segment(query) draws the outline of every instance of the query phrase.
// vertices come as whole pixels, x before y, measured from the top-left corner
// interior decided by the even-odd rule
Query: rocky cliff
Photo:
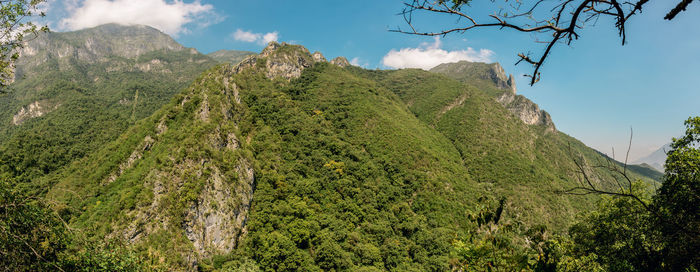
[[[557,131],[550,115],[545,111],[540,109],[539,106],[524,96],[509,92],[505,92],[495,99],[526,124],[531,125],[537,125],[545,127],[547,131]]]
[[[246,69],[255,68],[262,69],[268,79],[283,78],[288,80],[299,77],[304,69],[311,67],[314,63],[323,62],[327,62],[326,58],[319,52],[311,54],[308,49],[300,45],[295,45],[284,43],[278,43],[273,41],[268,44],[259,55],[253,55],[246,58],[233,68],[236,73]],[[345,67],[350,65],[346,58],[342,57],[337,57],[330,63],[341,67]]]
[[[17,78],[24,76],[27,71],[51,61],[58,62],[60,68],[66,67],[77,62],[92,64],[109,61],[115,57],[132,59],[147,53],[160,50],[171,51],[183,51],[188,49],[178,43],[169,36],[151,27],[142,25],[126,26],[115,24],[108,24],[73,32],[54,32],[41,34],[36,38],[25,42],[25,47],[21,49],[16,71]],[[199,54],[195,49],[189,49],[190,54]]]
[[[244,133],[239,121],[250,112],[242,98],[242,92],[251,92],[250,79],[261,80],[265,83],[289,84],[285,81],[301,76],[302,71],[326,59],[319,53],[311,54],[303,46],[272,42],[261,53],[247,58],[237,65],[220,65],[208,71],[181,94],[145,122],[133,128],[120,142],[108,147],[107,156],[94,158],[100,163],[99,177],[89,178],[99,180],[99,184],[81,185],[84,176],[73,174],[59,182],[50,197],[66,202],[65,190],[80,190],[83,185],[106,194],[100,201],[109,205],[116,205],[110,195],[120,195],[119,188],[141,187],[147,195],[134,206],[108,217],[114,218],[104,236],[119,237],[135,245],[149,244],[155,239],[178,241],[175,248],[159,247],[163,252],[178,257],[167,262],[180,270],[194,271],[201,260],[231,252],[246,236],[248,219],[256,184],[256,173],[250,134]],[[90,206],[86,214],[101,214],[100,208]]]

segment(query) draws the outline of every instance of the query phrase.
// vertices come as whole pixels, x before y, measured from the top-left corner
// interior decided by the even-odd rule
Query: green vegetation
[[[256,55],[256,53],[248,51],[228,50],[219,50],[206,55],[211,58],[220,63],[228,63],[233,65],[237,64],[247,57],[247,56]]]
[[[12,185],[5,181],[0,181],[0,251],[3,255],[0,259],[0,267],[4,271],[138,271],[143,270],[147,267],[143,259],[124,247],[101,242],[88,244],[82,242],[80,236],[73,232],[69,228],[56,212],[45,205],[42,200],[30,197],[14,190]]]
[[[32,213],[44,215],[38,222],[28,221],[17,230],[47,229],[56,239],[26,236],[31,246],[50,241],[44,262],[27,255],[22,267],[54,264],[72,271],[97,265],[106,269],[233,271],[513,271],[598,271],[631,268],[644,270],[644,256],[658,256],[659,263],[671,268],[671,259],[696,249],[694,242],[667,247],[654,237],[679,237],[672,227],[695,228],[695,217],[679,217],[668,228],[652,230],[668,236],[651,236],[641,224],[657,219],[628,199],[605,200],[597,196],[575,196],[558,193],[575,185],[574,156],[591,163],[607,162],[607,158],[565,134],[524,123],[493,99],[502,87],[478,88],[439,74],[419,70],[371,71],[353,67],[344,68],[324,62],[315,63],[302,46],[281,45],[275,52],[259,57],[243,69],[223,64],[204,71],[186,90],[176,92],[188,73],[201,68],[188,51],[155,51],[138,56],[137,64],[160,62],[171,65],[149,73],[132,70],[103,73],[98,62],[68,71],[59,83],[50,82],[49,68],[45,80],[25,78],[27,87],[49,82],[51,88],[27,88],[22,105],[40,100],[61,105],[43,117],[29,119],[2,134],[10,140],[3,150],[3,175],[23,185],[4,188],[15,198],[37,199],[31,211],[17,210],[0,219],[7,223]],[[658,213],[676,217],[681,212],[693,212],[695,201],[678,207],[664,203]],[[307,66],[296,79],[269,78],[268,63],[286,75]],[[632,168],[629,176],[641,180],[640,187],[657,182]],[[691,197],[698,190],[684,185],[685,176],[678,176],[679,192]],[[623,245],[603,242],[613,230]],[[614,175],[600,169],[591,169],[604,180]],[[20,109],[17,105],[2,115],[7,121]],[[117,56],[109,65],[119,66]],[[20,93],[8,95],[19,101]],[[580,216],[598,206],[599,210]],[[623,259],[629,263],[612,263]]]
[[[42,37],[34,42],[41,44],[48,43],[54,45],[18,62],[23,77],[10,87],[7,94],[0,96],[0,159],[0,173],[23,184],[54,171],[114,140],[135,122],[149,116],[184,88],[198,74],[216,63],[201,54],[192,54],[189,50],[172,51],[167,48],[143,53],[133,58],[124,57],[118,52],[87,59],[75,56],[58,57],[53,50],[87,50],[78,45],[68,45],[90,38],[100,40],[92,32],[105,29],[110,30],[102,35],[109,35],[116,40],[139,29],[109,25],[98,29],[67,33],[51,33],[50,37]],[[21,111],[29,112],[33,105],[38,105],[42,114],[38,118],[28,113],[22,116]],[[41,56],[47,58],[45,62],[34,63]],[[97,51],[104,44],[96,44],[91,47]],[[177,43],[163,47],[176,47]],[[37,46],[30,43],[29,47]]]
[[[14,70],[15,63],[19,57],[18,49],[22,48],[26,37],[30,39],[39,33],[48,32],[48,26],[39,26],[35,24],[36,20],[45,16],[44,12],[40,10],[39,6],[45,2],[45,0],[10,0],[0,2],[0,16],[2,23],[0,26],[0,35],[3,39],[0,42],[0,93],[4,93],[6,86],[12,83],[15,75]]]

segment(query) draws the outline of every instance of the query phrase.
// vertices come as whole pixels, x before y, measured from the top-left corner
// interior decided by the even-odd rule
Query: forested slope
[[[137,121],[149,116],[189,84],[197,75],[217,63],[193,49],[185,48],[160,31],[144,26],[123,26],[111,24],[74,32],[58,33],[47,33],[29,42],[23,50],[17,64],[17,78],[4,95],[0,95],[0,172],[23,183],[52,172],[115,139]]]
[[[93,239],[120,238],[174,270],[217,269],[252,265],[267,271],[324,271],[335,270],[372,271],[449,271],[456,238],[472,235],[478,223],[473,215],[480,212],[486,199],[503,199],[498,217],[524,231],[542,225],[556,232],[566,229],[576,213],[593,207],[594,197],[566,196],[556,192],[574,185],[572,153],[593,162],[604,158],[571,137],[540,125],[528,125],[501,104],[490,93],[437,74],[418,70],[374,71],[334,65],[314,57],[302,46],[271,43],[261,54],[247,58],[237,65],[220,65],[203,73],[192,85],[151,116],[138,122],[115,140],[59,172],[40,179],[40,184],[50,189],[46,196],[73,227],[88,232]],[[515,242],[527,247],[524,236]]]

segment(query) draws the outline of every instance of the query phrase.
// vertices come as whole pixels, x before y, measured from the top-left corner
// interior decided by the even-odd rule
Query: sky
[[[110,23],[150,25],[170,35],[183,45],[208,53],[222,49],[261,51],[269,40],[303,45],[313,52],[320,51],[329,59],[338,56],[345,56],[355,65],[371,69],[423,68],[428,69],[440,63],[463,60],[501,63],[505,70],[515,76],[519,93],[531,99],[550,114],[558,129],[609,155],[615,150],[615,158],[622,161],[633,132],[630,162],[651,153],[684,132],[684,120],[700,113],[700,3],[693,3],[673,21],[663,21],[664,14],[678,1],[650,1],[642,12],[627,22],[627,44],[623,46],[612,21],[603,19],[579,32],[580,38],[571,45],[557,45],[543,67],[541,81],[530,87],[525,74],[531,73],[532,67],[524,64],[515,65],[520,52],[542,53],[543,47],[532,35],[509,30],[483,29],[436,38],[395,33],[388,30],[408,27],[402,16],[403,1],[399,0],[307,0],[303,1],[271,0],[263,1],[209,0],[50,0],[42,7],[47,13],[46,21],[53,31],[69,31]],[[432,31],[464,25],[454,18],[425,14],[414,17],[413,24],[421,31]],[[497,0],[479,2],[467,10],[470,14],[490,15],[503,4]]]

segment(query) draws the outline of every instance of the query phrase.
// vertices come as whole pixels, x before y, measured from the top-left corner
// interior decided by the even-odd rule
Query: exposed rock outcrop
[[[325,57],[321,53],[317,51],[318,52],[314,52],[312,56],[314,61],[317,62],[325,62],[327,61]]]
[[[165,161],[149,169],[143,180],[143,187],[152,191],[152,198],[138,207],[126,213],[125,227],[114,232],[111,236],[122,237],[128,241],[137,244],[159,233],[167,232],[182,235],[191,242],[191,250],[177,249],[189,271],[196,271],[198,261],[216,255],[230,253],[246,233],[246,225],[255,185],[255,172],[250,159],[244,155],[247,151],[243,150],[245,143],[240,142],[234,116],[241,107],[240,88],[232,79],[229,68],[223,67],[221,71],[209,74],[174,107],[180,108],[197,107],[192,113],[192,122],[211,127],[197,141],[196,145],[180,146],[168,141],[161,141],[181,132],[189,126],[168,128],[168,116],[164,115],[154,126],[155,135],[147,136],[119,166],[115,172],[107,178],[106,182],[114,182],[121,176],[138,167],[146,167],[139,160],[148,160],[152,153],[146,151],[166,148],[170,153],[158,160]],[[226,157],[226,162],[213,159],[204,153],[217,152]],[[225,122],[211,122],[222,117]],[[201,154],[202,154],[182,157],[182,154]]]
[[[44,115],[58,108],[61,104],[53,104],[45,100],[40,101],[36,101],[28,105],[23,107],[13,116],[12,121],[12,125],[19,125],[29,119],[36,118]]]
[[[113,182],[127,170],[133,167],[135,162],[143,157],[144,152],[148,151],[152,146],[154,142],[153,138],[149,136],[146,136],[139,147],[134,150],[126,160],[120,164],[116,172],[109,176],[106,181],[107,184]]]
[[[299,45],[293,45],[285,43],[280,44],[276,42],[270,42],[264,50],[259,55],[249,56],[233,68],[234,72],[238,73],[246,69],[256,67],[263,62],[266,67],[259,67],[264,69],[266,77],[270,79],[283,78],[288,80],[299,77],[304,69],[311,67],[314,63],[321,62],[325,62],[325,58],[318,52],[313,55],[304,47]]]
[[[342,67],[346,67],[351,65],[349,61],[344,57],[340,56],[341,57],[337,57],[332,60],[331,63],[332,64]]]
[[[547,131],[557,131],[550,115],[545,111],[540,109],[539,106],[524,96],[509,92],[505,92],[495,100],[500,103],[521,120],[526,124],[531,125],[540,125],[545,127]]]
[[[117,56],[127,58],[133,58],[148,52],[159,50],[184,50],[185,48],[167,35],[154,28],[142,25],[128,26],[116,24],[107,24],[96,27],[74,32],[41,34],[38,38],[27,41],[20,53],[24,58],[38,56],[42,59],[49,58],[62,58],[71,56],[83,61],[95,61],[112,56]],[[82,43],[76,45],[76,41]]]
[[[220,172],[217,168],[212,169],[212,173],[198,199],[189,208],[183,224],[187,238],[191,241],[201,257],[209,257],[213,254],[230,252],[238,242],[238,238],[244,233],[253,192],[254,173],[252,168],[247,161],[241,160],[236,168],[240,180],[232,185]]]

